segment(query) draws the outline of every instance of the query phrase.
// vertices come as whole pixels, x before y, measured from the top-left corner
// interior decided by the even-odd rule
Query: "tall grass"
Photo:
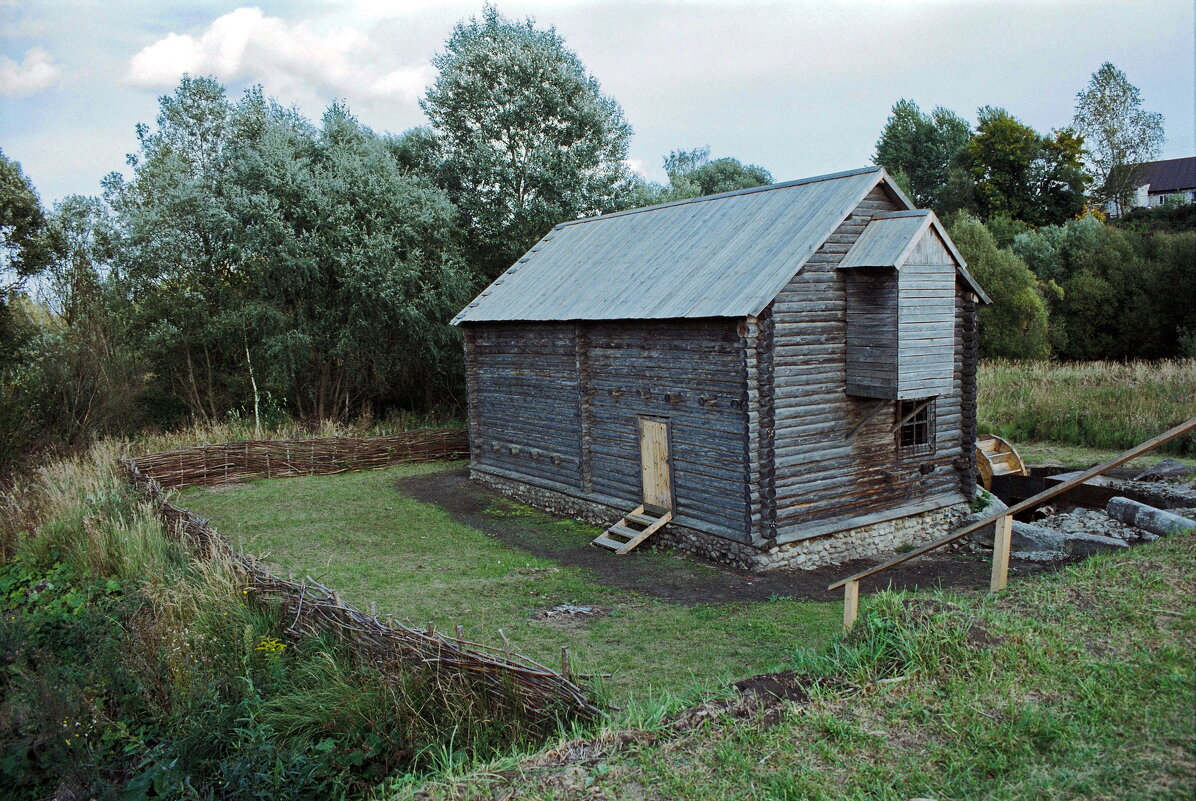
[[[980,432],[995,433],[1017,442],[1044,441],[1095,448],[1128,449],[1196,415],[1196,358],[1155,362],[1086,362],[1064,363],[1038,362],[987,362],[980,364],[978,424]],[[1163,447],[1170,453],[1196,455],[1196,435],[1188,434]]]
[[[471,759],[530,744],[544,735],[537,722],[487,704],[477,689],[438,675],[432,668],[382,673],[332,638],[291,639],[277,611],[253,601],[236,566],[217,554],[192,554],[169,537],[154,509],[140,500],[118,473],[117,458],[130,450],[128,444],[107,442],[74,457],[50,463],[0,498],[0,521],[7,532],[8,554],[0,562],[0,652],[10,659],[0,681],[0,784],[26,797],[141,797],[156,787],[157,797],[290,798],[362,796],[388,777],[433,768],[447,752]]]

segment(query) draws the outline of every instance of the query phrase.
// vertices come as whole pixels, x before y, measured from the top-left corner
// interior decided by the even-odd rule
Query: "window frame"
[[[903,460],[930,456],[935,453],[937,434],[936,397],[898,400],[895,404],[894,440],[898,458]],[[906,421],[913,408],[922,403],[922,407]]]

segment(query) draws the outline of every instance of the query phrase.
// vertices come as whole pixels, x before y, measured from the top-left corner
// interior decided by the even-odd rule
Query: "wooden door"
[[[643,504],[646,511],[661,514],[672,510],[672,504],[668,425],[665,421],[643,418],[639,418]]]

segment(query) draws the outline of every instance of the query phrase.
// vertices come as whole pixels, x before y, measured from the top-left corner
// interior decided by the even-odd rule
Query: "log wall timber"
[[[605,503],[618,502],[631,508],[642,500],[638,418],[642,416],[668,419],[676,523],[745,542],[751,541],[746,467],[748,437],[745,343],[733,319],[575,323],[467,323],[466,349],[471,421],[475,422],[473,469],[506,477],[519,476],[529,484]]]
[[[877,268],[859,268],[846,271],[843,279],[846,302],[846,376],[847,392],[855,396],[877,398],[896,398],[898,391],[898,278],[895,268],[881,267]]]
[[[852,519],[922,499],[942,497],[963,501],[957,465],[970,451],[962,447],[963,341],[962,311],[957,311],[951,388],[935,402],[936,427],[933,453],[910,460],[900,458],[892,428],[897,421],[894,403],[846,395],[846,277],[836,268],[845,250],[841,244],[827,244],[816,252],[773,302],[775,357],[773,397],[775,513],[777,542],[783,543],[805,538],[807,531],[822,533],[837,523],[850,528]],[[853,242],[876,214],[902,208],[884,189],[878,186],[838,228],[828,243]],[[952,276],[949,291],[957,308],[963,305],[964,297]],[[877,412],[877,402],[889,404]]]
[[[467,385],[473,438],[472,459],[475,466],[490,467],[528,475],[530,480],[548,481],[578,491],[582,490],[582,453],[580,433],[583,414],[580,395],[576,325],[542,323],[538,324],[490,324],[483,326],[466,326]]]
[[[961,391],[960,404],[961,424],[959,445],[962,451],[959,463],[964,469],[959,471],[961,493],[969,499],[973,497],[977,484],[977,469],[974,446],[977,438],[978,388],[977,378],[978,366],[978,310],[979,300],[975,294],[961,287],[956,317],[956,336],[960,349],[955,359],[957,380]]]
[[[680,320],[657,322],[594,323],[588,326],[590,380],[586,390],[593,422],[590,430],[595,494],[624,499],[632,507],[642,498],[638,419],[641,415],[668,419],[676,519],[681,524],[700,529],[712,527],[737,533],[737,539],[747,540],[744,449],[748,429],[743,394],[746,381],[742,345],[734,320]]]

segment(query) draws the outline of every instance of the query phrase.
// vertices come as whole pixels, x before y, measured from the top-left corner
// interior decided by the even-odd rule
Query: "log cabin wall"
[[[748,435],[744,339],[734,319],[556,323],[481,323],[465,325],[467,382],[473,438],[471,468],[604,504],[625,512],[642,501],[638,419],[643,416],[668,420],[676,523],[740,542],[750,542],[746,460]]]
[[[898,327],[898,276],[895,268],[854,268],[844,272],[844,288],[846,300],[846,390],[850,395],[875,398],[898,398],[899,372]]]
[[[935,395],[947,396],[951,393],[954,359],[959,347],[954,331],[957,305],[956,273],[955,262],[933,228],[928,228],[921,237],[897,274],[898,300],[897,343],[898,347],[898,398],[923,398]]]
[[[640,502],[642,496],[637,418],[641,415],[668,419],[672,475],[677,523],[744,542],[750,540],[746,527],[745,445],[747,437],[744,352],[735,320],[723,319],[702,320],[632,321],[588,324],[590,380],[587,389],[594,497],[615,498],[628,509]]]
[[[881,186],[867,196],[770,305],[774,323],[773,410],[773,462],[771,480],[775,493],[774,509],[765,517],[776,521],[759,533],[783,543],[851,527],[853,518],[880,512],[900,514],[964,500],[961,478],[955,463],[961,456],[962,429],[963,327],[957,313],[951,389],[934,403],[935,431],[933,452],[913,458],[900,457],[893,427],[897,420],[896,401],[846,395],[846,277],[835,268],[875,214],[904,208]],[[956,304],[962,304],[963,293],[957,292]]]
[[[471,461],[475,468],[489,469],[519,476],[536,485],[576,493],[582,490],[581,415],[576,326],[563,323],[489,323],[464,326],[467,382],[471,436]]]

